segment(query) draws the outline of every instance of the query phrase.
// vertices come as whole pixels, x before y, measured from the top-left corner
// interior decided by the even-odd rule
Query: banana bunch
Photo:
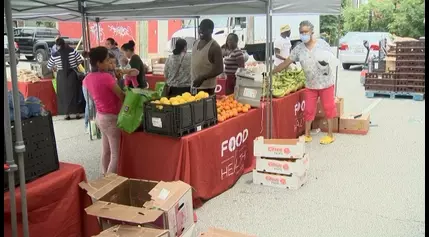
[[[288,69],[290,70],[280,72],[272,76],[273,82],[273,96],[278,98],[281,97],[285,96],[298,90],[304,87],[305,87],[305,76],[303,70],[294,68],[296,69]]]

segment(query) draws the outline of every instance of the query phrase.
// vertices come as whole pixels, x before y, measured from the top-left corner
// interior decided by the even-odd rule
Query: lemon
[[[163,106],[161,105],[157,105],[156,108],[160,110],[164,109],[163,108]]]
[[[154,100],[156,101],[151,101],[152,104],[160,104],[160,101],[158,100]]]
[[[187,102],[185,100],[181,98],[181,100],[180,98],[178,102],[180,103],[178,104],[185,104]]]
[[[204,92],[204,94],[203,98],[208,98],[209,96],[210,95],[206,92]]]
[[[160,102],[164,104],[165,103],[169,101],[168,98],[164,97],[163,96],[160,100]]]
[[[174,105],[179,105],[179,102],[175,100],[171,102],[171,105],[176,106]]]
[[[189,92],[186,92],[182,94],[182,97],[187,98],[188,98],[192,96]]]
[[[193,96],[189,96],[191,97],[187,98],[187,102],[192,102],[196,100],[197,99]]]

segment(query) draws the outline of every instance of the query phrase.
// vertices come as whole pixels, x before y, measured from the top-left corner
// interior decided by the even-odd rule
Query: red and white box
[[[254,157],[279,158],[295,158],[293,159],[303,158],[305,153],[305,142],[303,136],[298,139],[265,139],[261,136],[254,139]]]
[[[262,172],[289,175],[295,175],[302,176],[308,171],[309,167],[309,155],[305,153],[303,159],[277,159],[261,157],[257,157],[256,162],[256,170]]]
[[[255,170],[253,170],[253,182],[254,184],[258,184],[266,186],[296,190],[298,189],[306,183],[308,179],[308,172],[306,172],[302,175],[300,176],[292,174],[293,175],[288,175],[268,173],[262,172]]]

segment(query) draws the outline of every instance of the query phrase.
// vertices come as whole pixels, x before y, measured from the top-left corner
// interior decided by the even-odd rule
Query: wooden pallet
[[[403,92],[383,91],[371,91],[369,90],[365,92],[365,94],[367,98],[377,98],[381,97],[393,99],[401,99],[399,98],[406,99],[412,99],[416,101],[423,101],[425,96],[425,94],[423,93],[407,92]]]

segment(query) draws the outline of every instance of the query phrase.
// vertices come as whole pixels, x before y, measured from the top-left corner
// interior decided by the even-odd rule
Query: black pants
[[[215,88],[211,88],[213,89],[197,89],[197,93],[201,91],[207,92],[209,95],[215,95]]]
[[[169,91],[168,97],[175,97],[173,96],[181,95],[186,92],[190,92],[190,87],[171,87],[170,86]]]

